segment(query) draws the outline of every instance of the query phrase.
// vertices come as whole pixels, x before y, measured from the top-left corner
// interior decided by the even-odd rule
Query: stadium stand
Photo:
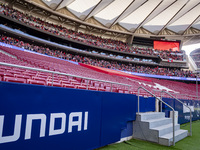
[[[167,91],[171,92],[180,96],[177,97],[181,97],[181,94],[195,95],[195,84],[187,84],[185,83],[172,81],[155,79],[151,78],[144,78],[148,81],[141,79],[143,80],[138,80],[138,78],[132,79],[126,77],[109,75],[102,72],[96,71],[61,59],[58,59],[39,54],[26,51],[15,50],[10,48],[0,46],[1,50],[17,58],[13,58],[7,55],[1,53],[1,62],[3,62],[33,67],[65,73],[80,76],[92,78],[101,80],[105,80],[115,82],[128,84],[132,86],[130,89],[130,93],[135,94],[137,93],[137,88],[141,85],[145,85],[146,88],[151,91],[156,90],[160,90],[164,87],[166,87]],[[30,71],[21,69],[14,70],[10,67],[1,66],[1,77],[3,81],[7,81],[25,83],[32,84],[45,85],[52,86],[52,75],[48,73],[42,73],[34,71]],[[86,84],[87,84],[86,80],[76,79],[68,77],[61,76],[55,76],[53,82],[53,86],[75,88],[82,89],[86,89]],[[110,91],[110,84],[101,83],[92,81],[90,81],[88,90]],[[113,88],[113,92],[126,93],[128,92],[128,89],[116,84]],[[152,96],[148,94],[142,93],[143,96]]]
[[[73,60],[73,61],[82,63],[89,64],[96,66],[100,66],[101,67],[114,69],[126,71],[142,73],[150,74],[163,75],[171,76],[184,77],[195,77],[195,75],[190,71],[184,71],[180,69],[172,68],[173,69],[168,68],[164,68],[156,66],[156,67],[145,66],[135,65],[130,64],[128,65],[116,62],[117,61],[108,61],[101,59],[95,59],[88,57],[77,55],[75,55],[57,50],[51,50],[48,48],[43,47],[39,46],[32,45],[28,43],[26,43],[17,39],[1,35],[1,37],[0,41],[9,44],[21,47],[44,54],[61,58],[69,60]]]
[[[39,18],[34,17],[23,13],[15,9],[10,8],[7,6],[1,3],[0,8],[0,14],[7,16],[24,23],[27,25],[32,26],[50,33],[57,35],[77,41],[82,42],[89,45],[97,46],[103,48],[109,49],[126,52],[137,54],[150,55],[155,56],[159,55],[162,59],[169,59],[183,61],[185,60],[184,55],[181,51],[173,51],[165,50],[163,51],[159,50],[155,50],[151,48],[147,48],[133,47],[129,46],[128,44],[121,41],[114,40],[110,39],[106,39],[92,35],[73,31],[61,26],[56,25],[44,21]]]

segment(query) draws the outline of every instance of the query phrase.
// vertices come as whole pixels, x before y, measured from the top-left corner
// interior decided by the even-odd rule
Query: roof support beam
[[[122,17],[126,11],[130,8],[135,1],[136,0],[133,0],[126,8],[114,21],[110,26],[109,29],[116,23],[121,20],[123,19],[135,11],[143,5],[148,1],[150,0],[147,0],[145,1],[136,8],[130,12],[130,13],[123,17]]]
[[[118,20],[126,11],[135,1],[136,0],[133,0],[125,9],[114,21],[110,26],[109,28],[111,28]]]
[[[61,4],[64,0],[61,0],[59,4],[58,4],[54,10],[55,12],[57,9]]]
[[[100,0],[98,4],[94,7],[84,19],[84,21],[88,18],[91,13],[100,5],[103,0]]]
[[[152,15],[150,15],[144,19],[142,23],[141,23],[137,29],[138,29],[146,23],[150,21],[155,18],[158,14],[155,15],[155,16],[150,19],[151,20],[145,21]],[[158,13],[162,13],[163,12],[170,7],[179,0],[176,0],[174,1],[164,9]],[[154,11],[153,10],[151,14],[156,10],[156,8]],[[135,30],[133,33],[134,33],[137,31]]]
[[[63,0],[63,1],[59,6],[59,8],[58,6],[56,10],[60,9],[64,7],[66,7],[75,1],[76,0]]]
[[[103,5],[102,3],[105,3],[105,1],[104,0],[100,0],[100,1],[90,12],[84,19],[83,21],[84,21],[91,17],[91,16],[95,16],[94,15],[102,10],[112,3],[114,0],[111,0],[107,2],[107,4],[103,4],[106,6],[103,6],[102,9],[101,7],[99,11],[98,8],[100,5]],[[94,13],[94,14],[93,15],[93,13]]]
[[[186,6],[190,0],[189,0],[179,9],[179,11],[166,23],[165,26],[158,32],[158,36],[160,34],[160,32],[162,32],[162,30],[164,30],[170,23],[173,23],[171,22],[175,18],[175,16],[177,16],[181,10]],[[184,15],[189,12],[189,11],[192,10],[194,7],[185,13],[184,13]],[[179,19],[180,17],[175,20],[174,22]],[[194,6],[196,7],[197,5]],[[182,16],[181,16],[182,17]]]
[[[150,13],[139,25],[134,31],[133,33],[135,33],[137,29],[141,27],[145,21],[150,17],[148,16],[152,16],[151,15],[160,5],[164,0],[162,0]]]
[[[187,11],[182,15],[176,19],[170,22],[169,25],[173,23],[178,20],[178,19],[182,17],[186,14],[192,10],[200,4],[200,2],[198,2],[198,3]]]
[[[198,30],[196,31],[200,32],[200,29],[198,29],[194,27],[189,27],[193,29],[194,30]]]
[[[162,31],[161,33],[165,31],[168,33],[167,35],[178,35],[178,33],[171,30],[167,28],[163,30]],[[174,34],[172,34],[172,33],[173,33]]]
[[[200,15],[198,15],[195,19],[187,28],[181,35],[185,35],[184,34],[196,21],[200,18]]]

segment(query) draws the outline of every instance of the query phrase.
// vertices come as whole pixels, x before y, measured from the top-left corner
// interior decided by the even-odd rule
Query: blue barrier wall
[[[155,111],[155,97],[144,97],[140,96],[140,112],[142,112]],[[138,108],[135,109],[138,110]]]
[[[184,106],[179,102],[173,99],[169,98],[163,98],[163,100],[174,108],[175,108],[176,111],[178,111],[178,123],[181,124],[186,123],[190,121],[190,112],[188,108]],[[192,120],[194,121],[195,120],[199,120],[200,118],[200,102],[196,100],[186,100],[180,99],[180,100],[192,109],[192,118],[193,116]],[[166,116],[168,117],[169,116],[169,112],[172,111],[167,106],[163,104],[163,111],[166,112]]]
[[[25,150],[46,149],[51,150],[60,149],[58,150],[66,149],[75,150],[94,149],[120,140],[122,131],[127,128],[127,122],[130,126],[130,121],[135,120],[137,101],[137,97],[134,95],[115,93],[83,90],[40,86],[4,82],[0,82],[0,96],[1,94],[0,103],[0,150],[16,149]]]

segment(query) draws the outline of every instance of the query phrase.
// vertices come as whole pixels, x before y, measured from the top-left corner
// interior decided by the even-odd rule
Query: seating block
[[[3,81],[13,82],[22,83],[26,83],[26,79],[22,78],[18,78],[6,76],[4,76],[3,79]]]

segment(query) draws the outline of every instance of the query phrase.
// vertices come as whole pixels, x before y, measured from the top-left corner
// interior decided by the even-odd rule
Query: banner
[[[193,122],[195,120],[199,120],[200,118],[200,102],[196,100],[185,100],[181,99],[181,100],[186,106],[185,106],[179,102],[173,99],[169,98],[163,98],[163,100],[174,108],[175,108],[175,111],[178,111],[178,123],[181,124],[186,123],[190,121],[190,108],[192,111],[192,118]],[[163,111],[167,113],[166,114],[169,118],[169,112],[172,111],[170,108],[163,104]],[[186,107],[187,105],[189,107]]]
[[[121,134],[122,130],[126,129],[128,124],[134,120],[136,116],[137,98],[135,95],[116,93],[84,90],[54,87],[50,87],[4,82],[0,82],[0,91],[1,96],[0,103],[0,150],[10,150],[14,149],[27,150],[45,150],[43,149],[53,150],[57,149],[62,150],[84,150],[93,149],[119,141],[121,138]],[[129,134],[124,132],[122,136],[126,136]]]

